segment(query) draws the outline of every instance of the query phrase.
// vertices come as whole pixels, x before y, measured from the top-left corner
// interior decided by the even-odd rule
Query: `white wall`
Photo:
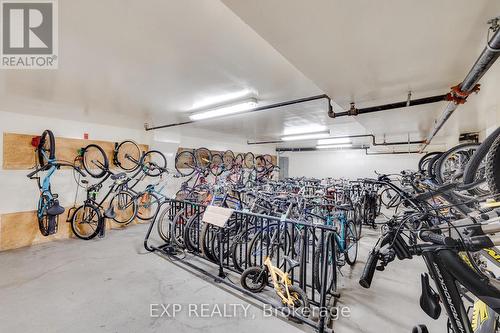
[[[372,178],[376,177],[375,171],[382,173],[394,173],[409,169],[416,170],[418,167],[418,161],[424,155],[416,154],[392,155],[365,155],[364,150],[358,151],[351,150],[341,151],[342,152],[330,151],[296,152],[285,153],[281,155],[289,157],[289,177],[298,177],[303,176],[321,178],[329,177],[354,179],[361,178]]]

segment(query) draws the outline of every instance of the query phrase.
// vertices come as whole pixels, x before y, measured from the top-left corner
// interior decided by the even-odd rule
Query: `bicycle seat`
[[[65,210],[66,209],[58,204],[60,203],[56,200],[51,207],[47,209],[47,214],[50,215],[54,216],[62,214]]]
[[[300,262],[291,258],[288,256],[284,256],[283,258],[285,261],[290,270],[294,268],[299,266],[300,264]]]
[[[439,303],[439,297],[437,293],[430,287],[428,274],[424,273],[425,274],[421,274],[421,279],[422,291],[420,299],[420,305],[423,311],[435,320],[439,318],[441,311],[441,307]]]
[[[121,172],[121,173],[114,174],[110,176],[110,179],[113,180],[118,180],[126,177],[126,173],[125,172]]]

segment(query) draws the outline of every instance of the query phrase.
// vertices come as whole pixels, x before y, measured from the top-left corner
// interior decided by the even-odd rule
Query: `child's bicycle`
[[[308,317],[310,310],[309,301],[305,292],[299,286],[294,286],[288,273],[301,263],[286,256],[284,258],[289,268],[288,272],[283,271],[272,263],[272,259],[275,247],[271,245],[270,253],[265,258],[263,267],[257,266],[249,267],[242,273],[240,281],[243,288],[255,293],[260,292],[265,288],[268,283],[270,275],[275,291],[283,304],[302,315]]]

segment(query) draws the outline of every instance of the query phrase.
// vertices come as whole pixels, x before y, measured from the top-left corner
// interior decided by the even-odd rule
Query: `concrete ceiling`
[[[409,89],[415,98],[446,93],[450,86],[460,82],[485,45],[488,19],[500,14],[500,2],[493,0],[446,0],[436,1],[382,0],[378,1],[304,0],[216,0],[148,0],[66,1],[59,1],[59,69],[52,71],[0,70],[0,110],[139,127],[145,122],[155,125],[187,120],[189,113],[223,96],[230,98],[256,96],[261,105],[319,94],[326,92],[344,109],[354,100],[358,107],[404,100]],[[236,135],[249,140],[271,140],[298,126],[327,126],[337,135],[371,133],[416,139],[424,137],[444,107],[443,103],[346,118],[331,119],[327,117],[325,101],[320,101],[273,110],[196,123],[179,128],[186,136],[201,130]],[[499,113],[500,65],[496,64],[483,79],[484,89],[453,116],[440,134],[456,136],[459,132],[485,129]]]

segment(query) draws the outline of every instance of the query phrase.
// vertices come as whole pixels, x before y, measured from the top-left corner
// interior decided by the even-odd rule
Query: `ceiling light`
[[[351,143],[351,142],[350,138],[332,138],[328,139],[318,140],[317,144],[320,145],[339,144],[344,144]]]
[[[289,141],[308,140],[315,139],[324,138],[328,137],[330,135],[329,131],[325,131],[321,132],[317,132],[304,134],[296,135],[285,136],[280,139],[283,141]]]
[[[318,149],[324,149],[341,148],[348,148],[352,147],[352,144],[337,144],[335,145],[319,145],[315,147]]]
[[[222,104],[226,104],[226,103],[243,99],[248,96],[248,97],[252,96],[252,92],[248,89],[243,89],[243,90],[212,96],[207,97],[197,101],[192,105],[191,111],[217,106]]]
[[[306,124],[308,125],[303,125],[286,127],[283,132],[283,135],[286,136],[303,134],[321,132],[326,131],[329,129],[327,127],[322,125],[316,124]]]
[[[222,106],[210,110],[194,113],[190,117],[191,120],[199,120],[211,118],[224,116],[250,110],[256,107],[257,103],[257,100],[253,98],[247,100],[230,105]]]

